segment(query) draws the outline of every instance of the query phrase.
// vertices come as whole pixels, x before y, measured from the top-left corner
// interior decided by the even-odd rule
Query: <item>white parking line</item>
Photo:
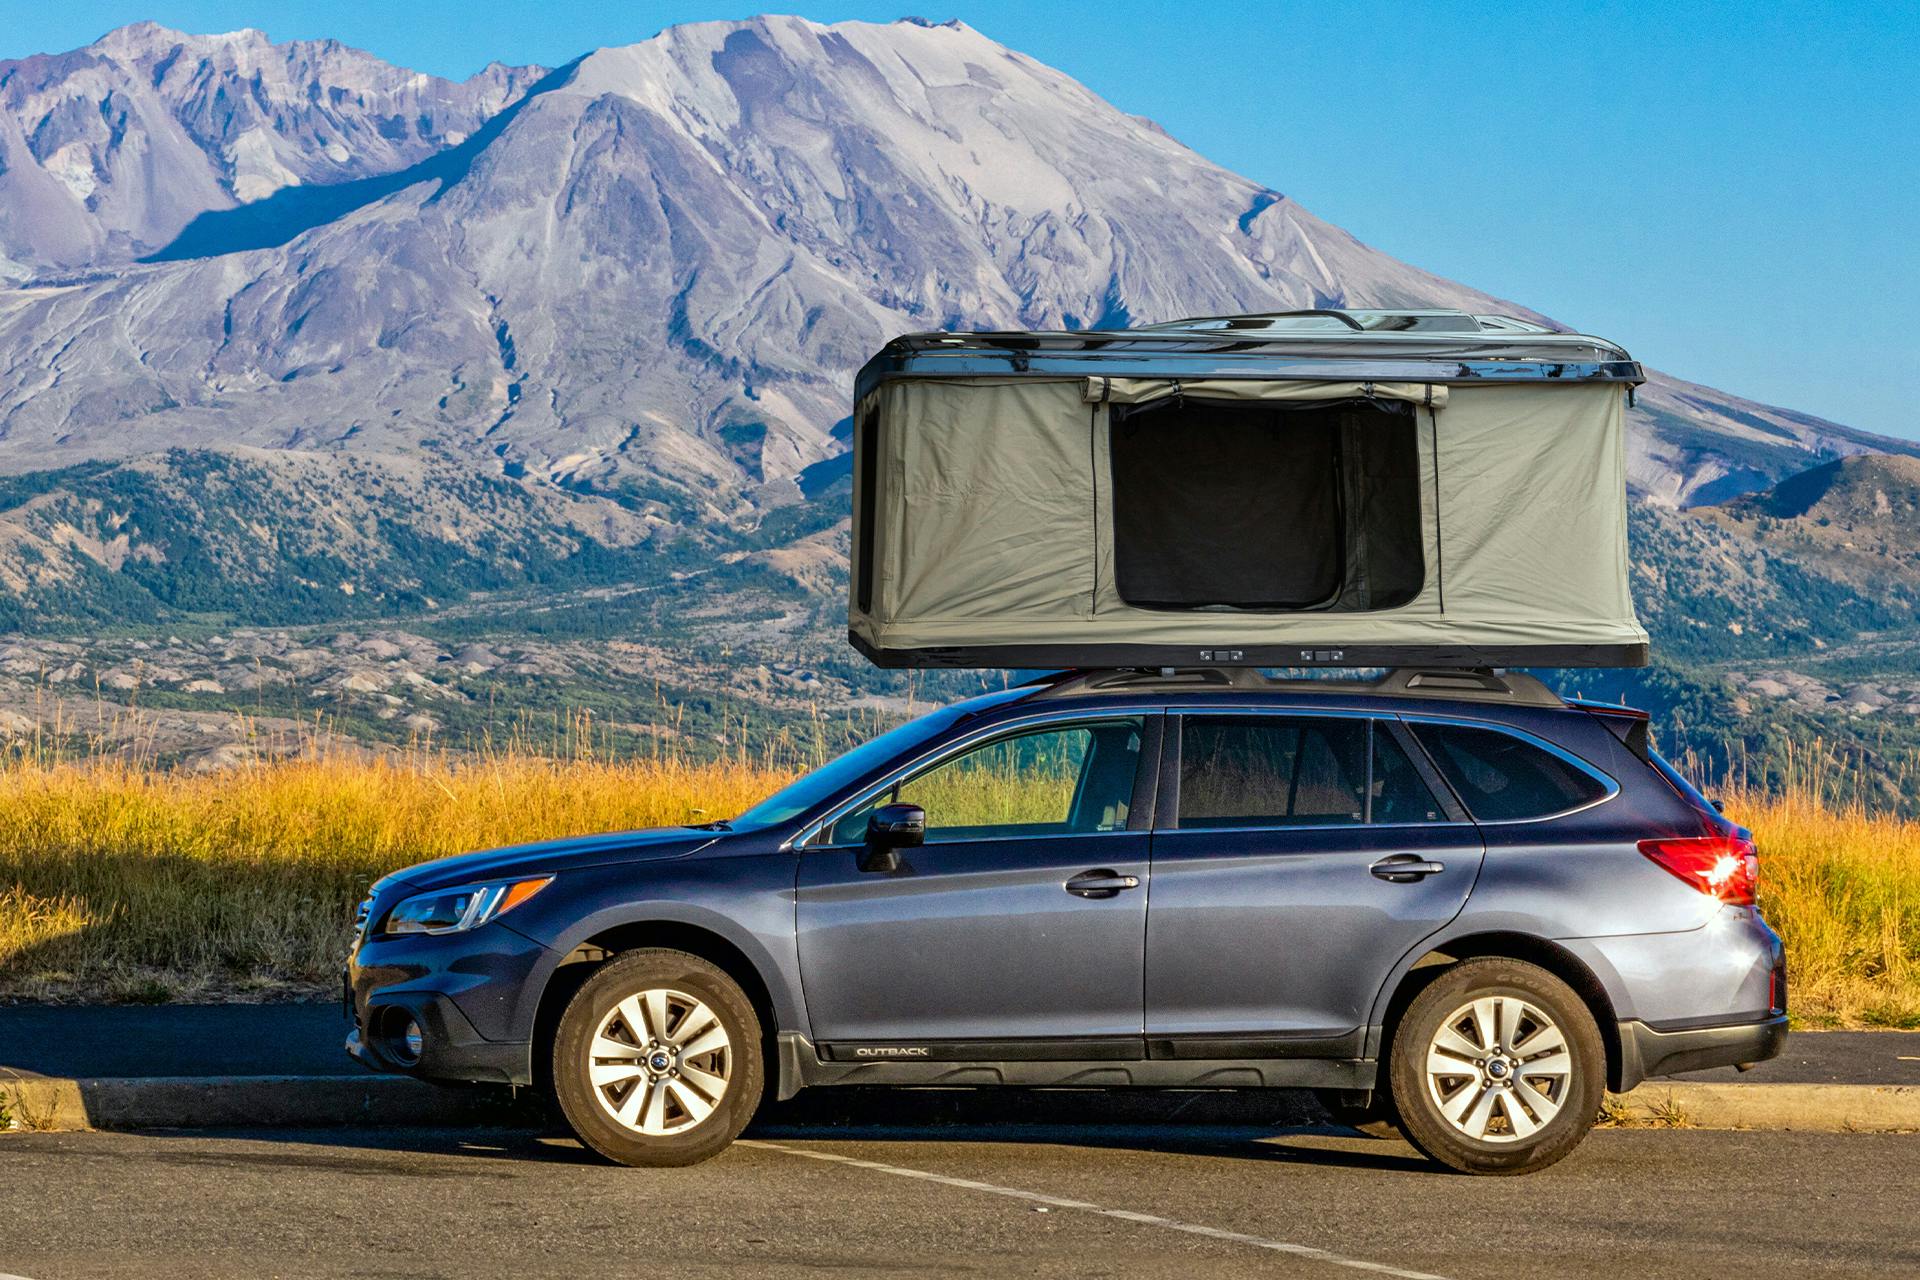
[[[1405,1280],[1447,1280],[1443,1277],[1343,1256],[1319,1248],[1127,1210],[1107,1208],[1091,1203],[831,1153],[790,1147],[757,1139],[739,1141],[739,1145],[831,1162],[905,1178],[998,1195],[1060,1209],[1085,1212],[1117,1220],[1205,1237]]]

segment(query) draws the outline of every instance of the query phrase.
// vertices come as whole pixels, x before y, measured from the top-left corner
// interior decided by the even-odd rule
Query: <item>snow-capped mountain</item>
[[[247,513],[263,527],[312,515],[312,478],[336,469],[365,540],[397,521],[414,537],[470,548],[511,540],[530,512],[611,546],[643,545],[706,528],[747,529],[804,498],[804,476],[842,453],[852,371],[894,333],[945,327],[1115,326],[1195,314],[1337,305],[1452,306],[1542,317],[1374,250],[1279,193],[1223,169],[1068,77],[959,23],[834,24],[766,17],[672,28],[636,45],[598,50],[560,69],[492,67],[459,85],[406,71],[330,41],[273,45],[257,32],[194,37],[141,23],[72,53],[0,64],[0,276],[0,472],[25,473],[102,462],[158,474],[192,453],[231,454],[293,496],[283,509]],[[1912,446],[1663,377],[1642,391],[1634,420],[1632,481],[1643,496],[1668,505],[1752,489],[1841,454]],[[126,521],[109,493],[61,504],[44,496],[78,491],[56,476],[1,521],[0,554],[27,544],[43,569],[127,538],[121,557],[178,555]],[[528,496],[497,516],[450,520],[445,502],[405,496],[428,476],[442,498],[471,480]]]

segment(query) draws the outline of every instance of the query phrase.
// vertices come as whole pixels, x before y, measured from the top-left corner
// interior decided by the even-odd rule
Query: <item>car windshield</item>
[[[1025,694],[1030,691],[1017,689],[965,700],[906,723],[844,754],[825,765],[801,777],[733,819],[727,826],[737,830],[765,828],[785,822],[833,798],[863,777],[921,743],[930,740],[963,716]]]

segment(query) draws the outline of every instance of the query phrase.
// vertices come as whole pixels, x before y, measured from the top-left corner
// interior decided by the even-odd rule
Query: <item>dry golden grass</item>
[[[329,989],[344,954],[351,910],[371,880],[408,864],[467,850],[567,835],[703,821],[736,813],[788,780],[788,773],[748,763],[693,765],[671,760],[558,761],[520,753],[470,761],[425,753],[394,759],[340,755],[255,765],[209,774],[170,773],[117,762],[21,763],[0,769],[0,997],[148,1000],[265,996]]]
[[[386,758],[312,750],[298,758],[199,775],[110,760],[23,759],[0,767],[0,997],[144,1000],[261,998],[330,991],[345,947],[349,912],[370,881],[403,865],[471,849],[583,833],[702,821],[735,814],[788,780],[792,772],[764,761],[697,764],[671,759],[552,759],[519,750],[467,758],[430,750]],[[1824,804],[1822,787],[1806,784],[1779,796],[1729,788],[1724,801],[1730,814],[1756,831],[1762,854],[1762,906],[1787,941],[1793,1013],[1800,1026],[1920,1026],[1920,824]],[[1056,786],[990,788],[992,813],[1043,821],[1064,803]],[[981,803],[981,779],[968,779],[975,806]]]
[[[1872,815],[1856,804],[1833,807],[1821,799],[1821,788],[1795,785],[1781,795],[1731,789],[1721,798],[1728,815],[1754,831],[1760,852],[1762,912],[1787,943],[1790,1007],[1796,1026],[1920,1027],[1920,822]]]

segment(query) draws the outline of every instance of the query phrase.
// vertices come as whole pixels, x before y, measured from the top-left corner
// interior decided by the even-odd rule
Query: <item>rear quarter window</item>
[[[1612,788],[1593,773],[1517,736],[1496,729],[1444,724],[1409,722],[1410,729],[1476,821],[1508,821],[1545,818],[1591,804],[1609,795]]]

